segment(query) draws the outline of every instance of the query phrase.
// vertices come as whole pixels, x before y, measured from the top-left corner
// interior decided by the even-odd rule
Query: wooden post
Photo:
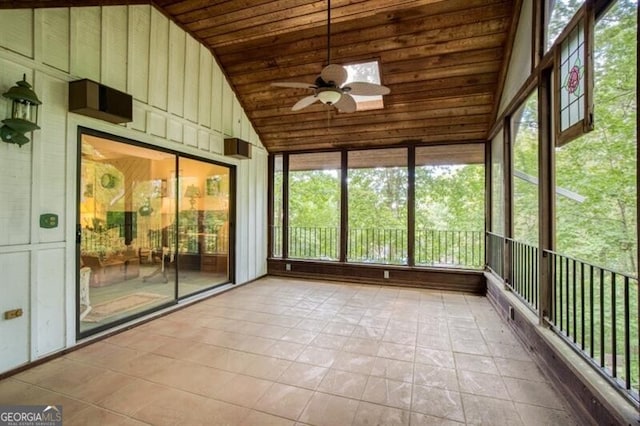
[[[283,204],[282,209],[283,214],[282,227],[282,258],[287,260],[289,252],[289,154],[285,153],[283,156],[283,187],[282,191],[283,195],[282,200]]]
[[[340,211],[340,230],[339,261],[344,263],[347,259],[348,220],[348,187],[347,183],[348,179],[348,153],[346,150],[342,150],[341,155],[341,188]]]
[[[539,82],[538,99],[539,131],[539,148],[538,152],[539,168],[539,243],[538,260],[539,291],[538,298],[539,302],[538,313],[540,326],[545,324],[544,318],[550,316],[552,304],[552,290],[553,280],[552,261],[551,257],[545,254],[544,250],[553,250],[554,246],[555,225],[554,202],[555,197],[554,160],[554,147],[552,123],[552,87],[551,68],[542,71]]]
[[[415,266],[415,183],[416,151],[415,145],[410,145],[408,148],[408,190],[407,199],[408,207],[408,230],[407,234],[408,242],[407,248],[408,266]]]
[[[511,263],[512,259],[510,248],[507,238],[513,238],[513,186],[512,159],[511,116],[507,115],[504,120],[503,131],[504,144],[503,147],[503,177],[504,195],[503,199],[504,207],[504,238],[503,278],[506,283],[510,281],[512,267]]]

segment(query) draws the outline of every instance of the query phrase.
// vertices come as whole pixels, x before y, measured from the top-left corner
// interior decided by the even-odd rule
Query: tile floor
[[[485,297],[416,289],[291,280],[269,277],[197,304],[0,381],[0,404],[63,404],[64,426],[96,424],[133,425],[147,424],[168,425],[445,425],[472,424],[519,425],[568,425],[577,424],[526,351],[501,321]]]

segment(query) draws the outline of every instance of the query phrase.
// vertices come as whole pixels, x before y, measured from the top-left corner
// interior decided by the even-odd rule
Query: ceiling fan
[[[292,111],[297,111],[311,105],[317,101],[327,105],[333,106],[342,112],[352,112],[356,111],[357,105],[355,100],[352,95],[361,96],[366,96],[385,95],[391,92],[388,87],[373,83],[365,82],[352,82],[345,84],[348,77],[348,72],[343,66],[331,63],[331,51],[330,47],[331,29],[331,0],[327,0],[328,5],[327,10],[327,66],[323,68],[320,74],[313,84],[297,82],[277,82],[271,83],[272,86],[290,88],[300,88],[309,89],[314,91],[313,95],[307,96],[301,99],[292,107]]]

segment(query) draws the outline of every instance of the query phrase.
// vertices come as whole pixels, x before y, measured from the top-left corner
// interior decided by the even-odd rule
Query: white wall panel
[[[223,91],[224,77],[215,59],[212,63],[212,92],[211,99],[212,103],[211,110],[211,128],[216,131],[223,133],[222,121],[223,99]]]
[[[222,155],[223,155],[224,147],[224,137],[221,133],[215,132],[214,131],[211,135],[210,144],[210,151],[217,154]]]
[[[152,8],[151,13],[150,53],[149,76],[148,82],[149,86],[148,93],[150,104],[162,110],[167,110],[167,100],[168,70],[169,22],[157,9]]]
[[[256,169],[254,165],[254,161],[251,161],[250,167],[247,167],[248,171],[247,193],[249,197],[248,200],[248,212],[254,213],[248,215],[247,219],[248,259],[248,279],[256,278],[256,253],[257,249],[255,229],[256,227],[256,214],[259,209],[257,203],[257,195],[256,180],[257,176]]]
[[[0,245],[26,244],[30,242],[31,187],[32,157],[32,143],[21,146],[0,142],[0,207]],[[12,86],[26,74],[27,81],[34,84],[33,71],[27,68],[5,60],[0,60],[0,91],[4,92]],[[10,102],[1,101],[0,106],[0,113],[2,117],[7,117]],[[36,92],[39,87],[35,86]]]
[[[47,229],[39,228],[33,232],[35,241],[42,242],[64,241],[65,237],[66,191],[66,120],[68,83],[39,72],[36,77],[38,93],[43,103],[40,108],[41,126],[42,130],[33,133],[34,137],[34,164],[37,164],[38,182],[33,189],[39,193],[33,198],[39,203],[34,210],[34,214],[54,213],[59,215],[59,224],[57,228]]]
[[[232,136],[242,138],[242,119],[244,113],[237,97],[233,93],[233,101],[232,105],[233,105],[232,109],[233,119],[232,117],[233,123]]]
[[[235,96],[225,78],[222,85],[222,127],[223,133],[227,136],[233,136],[233,110],[234,100]]]
[[[179,121],[172,119],[168,119],[167,126],[167,138],[172,141],[182,143],[183,141],[183,125]]]
[[[34,22],[33,11],[29,9],[24,10],[0,10],[0,46],[4,47],[27,57],[32,58],[34,49],[33,36],[33,24]]]
[[[103,7],[102,12],[102,83],[108,86],[124,92],[127,92],[127,36],[128,32],[127,15],[127,6],[114,6],[112,7]]]
[[[185,144],[186,145],[198,147],[198,132],[196,128],[192,126],[186,125],[185,125],[183,129],[183,140]]]
[[[164,116],[157,113],[152,112],[148,112],[148,121],[149,131],[152,135],[162,137],[162,138],[166,137],[167,132],[167,128],[166,119]]]
[[[205,130],[198,130],[198,148],[204,151],[209,151],[210,149],[210,132]]]
[[[80,78],[87,78],[96,81],[101,81],[101,7],[83,7],[81,8],[72,8],[70,11],[71,24],[70,29],[70,36],[71,44],[70,48],[71,70],[71,74]]]
[[[237,187],[236,208],[237,212],[236,235],[237,236],[236,243],[236,283],[246,282],[250,279],[247,260],[248,258],[249,246],[252,245],[249,239],[248,232],[248,217],[250,213],[249,201],[248,184],[249,176],[248,169],[250,162],[246,161],[240,163],[237,168]]]
[[[132,119],[131,128],[142,132],[146,132],[146,119],[147,113],[143,105],[134,100],[132,110]]]
[[[150,41],[149,37],[151,28],[151,8],[148,6],[130,6],[128,17],[128,91],[134,98],[143,102],[147,102],[148,98],[149,76],[149,58]]]
[[[36,356],[41,356],[64,348],[65,336],[65,320],[64,315],[65,297],[65,274],[64,269],[65,263],[64,248],[37,251],[34,255],[37,266],[35,301],[34,305],[35,327],[33,331],[36,342]]]
[[[39,16],[42,27],[41,37],[39,41],[42,46],[42,62],[63,71],[68,72],[70,59],[69,50],[70,25],[69,8],[58,8],[56,9],[39,9],[35,11]]]
[[[169,69],[168,92],[169,96],[168,101],[168,111],[178,116],[182,117],[184,113],[184,91],[185,69],[185,32],[172,22],[169,24]]]
[[[15,319],[8,320],[0,319],[0,371],[5,371],[25,363],[29,361],[30,341],[29,323],[31,311],[29,303],[30,263],[28,251],[27,252],[9,253],[0,254],[0,270],[2,274],[0,281],[0,312],[19,308],[23,310],[23,316]]]
[[[198,120],[199,124],[205,127],[211,127],[212,79],[212,63],[213,59],[210,52],[202,45],[200,45],[199,54],[200,52],[200,65],[198,97]]]
[[[192,36],[188,35],[186,37],[185,67],[184,90],[184,118],[195,123],[198,122],[199,91],[200,45]]]

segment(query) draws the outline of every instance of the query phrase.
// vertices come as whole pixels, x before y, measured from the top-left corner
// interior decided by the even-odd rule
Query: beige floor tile
[[[414,360],[416,350],[414,345],[408,345],[386,342],[384,341],[379,343],[379,349],[377,353],[378,357],[394,359],[402,361],[413,362]]]
[[[463,422],[465,419],[460,394],[457,392],[443,389],[414,385],[413,390],[412,404],[411,406],[412,410],[424,414],[436,417],[446,418],[451,420]]]
[[[459,371],[458,377],[460,386],[460,392],[467,393],[480,396],[484,396],[501,399],[510,399],[510,396],[500,376],[468,371]]]
[[[292,342],[301,344],[306,345],[313,341],[318,334],[319,333],[302,329],[294,328],[288,331],[284,336],[282,336],[281,340],[284,341]]]
[[[409,383],[371,376],[370,375],[361,400],[402,409],[409,409],[411,405],[412,385]]]
[[[284,341],[279,341],[270,347],[265,353],[273,357],[280,358],[288,360],[293,360],[297,359],[305,348],[305,345],[297,343]]]
[[[408,426],[410,423],[410,415],[409,411],[380,405],[367,402],[361,401],[358,406],[355,417],[352,424],[354,426]]]
[[[0,404],[31,405],[63,405],[63,413],[77,413],[88,405],[76,399],[69,397],[11,378],[0,381]]]
[[[491,356],[492,354],[489,348],[483,340],[456,340],[452,339],[451,341],[453,352],[463,353],[477,355],[487,356]]]
[[[367,380],[367,376],[365,375],[340,370],[330,369],[325,375],[317,390],[323,392],[355,399],[360,399],[363,393]]]
[[[421,425],[429,426],[461,426],[465,424],[465,423],[454,421],[449,419],[436,417],[423,414],[415,412],[411,412],[411,426],[423,426]]]
[[[63,422],[65,426],[69,425],[73,426],[100,425],[136,426],[137,425],[141,426],[145,424],[139,421],[92,406],[87,406],[87,407],[68,417],[63,406]]]
[[[503,400],[467,394],[462,394],[462,398],[464,406],[464,410],[468,424],[477,425],[512,425],[516,426],[523,424],[518,414],[512,401]]]
[[[146,376],[149,381],[206,396],[211,396],[215,394],[217,389],[226,385],[235,375],[230,372],[185,361],[175,360],[169,366]]]
[[[504,358],[523,361],[532,361],[531,356],[527,352],[522,345],[518,345],[498,343],[492,343],[489,347],[491,354],[495,357]]]
[[[378,341],[382,339],[385,333],[385,328],[380,328],[368,326],[358,325],[354,331],[352,336],[365,339],[376,340]]]
[[[247,360],[246,367],[241,372],[247,375],[263,379],[272,381],[278,378],[290,365],[292,361],[267,356],[257,355],[254,354],[251,358]]]
[[[327,323],[326,321],[311,319],[304,319],[297,324],[296,327],[298,329],[310,331],[318,333],[322,331],[326,327]]]
[[[331,367],[337,356],[339,352],[334,350],[310,347],[308,347],[295,359],[299,362],[311,364],[324,367]]]
[[[343,336],[351,336],[357,327],[354,325],[335,322],[329,322],[322,331],[328,334],[333,334]]]
[[[297,420],[313,394],[313,392],[306,389],[278,383],[274,383],[265,393],[255,406],[255,409],[289,419],[293,420]]]
[[[519,403],[515,403],[516,410],[520,415],[520,417],[526,426],[577,426],[578,424],[568,412],[564,410],[559,410]]]
[[[370,373],[373,376],[386,378],[411,383],[413,382],[413,376],[414,364],[410,362],[396,360],[385,358],[376,358],[372,369]]]
[[[454,391],[458,391],[458,378],[456,370],[447,368],[416,363],[414,369],[413,383],[417,385],[440,388]]]
[[[455,363],[458,370],[470,371],[483,373],[496,375],[500,374],[496,365],[494,358],[480,355],[458,353],[454,353]]]
[[[422,347],[418,346],[416,349],[415,362],[428,365],[433,365],[446,368],[455,368],[454,355],[451,350],[441,350]]]
[[[312,390],[316,390],[322,380],[329,369],[327,368],[296,362],[292,362],[290,366],[283,372],[277,380],[278,382]]]
[[[108,366],[112,369],[120,372],[126,374],[142,378],[146,377],[158,371],[168,367],[174,360],[164,356],[153,354],[141,354],[127,360],[123,359],[111,362]]]
[[[503,380],[510,395],[513,401],[550,408],[559,409],[565,409],[562,402],[558,395],[549,384],[545,383],[505,377],[504,376]]]
[[[339,352],[332,366],[332,368],[340,370],[363,374],[366,375],[370,374],[375,362],[375,357],[371,356],[348,352]]]
[[[140,379],[134,379],[131,383],[115,391],[101,400],[95,403],[99,406],[127,416],[132,416],[146,406],[163,397],[165,394],[173,392],[169,387],[153,383]]]
[[[351,425],[358,406],[358,401],[334,395],[317,392],[311,398],[299,419],[301,422],[319,426]]]
[[[286,334],[289,330],[289,328],[272,325],[262,325],[262,326],[259,332],[259,335],[266,338],[279,339]]]
[[[252,377],[240,374],[237,374],[223,385],[216,386],[214,392],[209,394],[216,399],[249,408],[253,407],[269,388],[273,382]]]
[[[547,380],[533,361],[524,361],[502,358],[494,358],[497,368],[502,376],[523,379],[532,381],[547,382]]]
[[[311,346],[329,349],[340,350],[344,345],[348,339],[346,336],[341,336],[323,333],[319,333],[309,344]]]
[[[366,339],[358,337],[352,336],[347,341],[343,347],[342,351],[366,355],[372,356],[376,356],[379,350],[379,341],[372,339]]]
[[[388,342],[405,345],[415,346],[416,344],[417,333],[412,331],[408,331],[393,329],[388,328],[382,338],[383,341]]]
[[[246,418],[242,422],[240,426],[294,426],[294,421],[253,410],[252,410]]]
[[[445,351],[452,351],[452,346],[449,337],[448,333],[440,335],[435,335],[420,333],[417,336],[417,345],[425,348],[438,350]]]

